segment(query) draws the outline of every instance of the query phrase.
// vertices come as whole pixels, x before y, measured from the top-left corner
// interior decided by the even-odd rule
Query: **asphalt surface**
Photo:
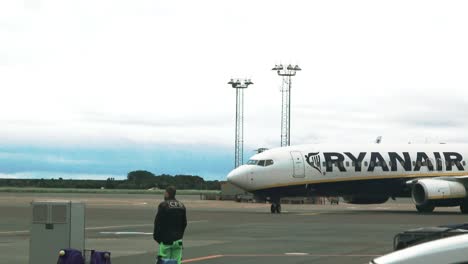
[[[268,204],[243,204],[227,201],[200,201],[198,196],[183,196],[178,198],[187,206],[189,222],[184,241],[184,263],[223,263],[227,264],[274,263],[288,264],[311,263],[367,263],[373,258],[392,251],[392,241],[395,234],[410,228],[467,222],[467,217],[459,213],[458,208],[437,208],[434,213],[422,215],[416,212],[413,205],[408,200],[404,200],[378,205],[352,205],[341,203],[337,205],[283,205],[283,213],[279,215],[270,215]],[[62,199],[83,201],[87,204],[86,233],[87,237],[86,248],[111,251],[113,264],[122,264],[155,263],[157,245],[152,239],[152,225],[155,213],[155,208],[162,198],[145,195],[53,194],[26,194],[0,193],[0,263],[18,264],[28,263],[29,233],[31,218],[30,202],[34,200],[53,199]]]

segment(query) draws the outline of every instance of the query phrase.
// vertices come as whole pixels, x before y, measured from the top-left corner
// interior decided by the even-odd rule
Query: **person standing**
[[[159,245],[158,264],[161,262],[161,259],[173,259],[178,261],[178,264],[181,264],[182,256],[183,243],[182,241],[187,224],[186,213],[186,209],[183,203],[175,199],[176,189],[173,185],[166,188],[164,196],[164,201],[159,204],[157,213],[154,222],[154,227],[153,238]]]

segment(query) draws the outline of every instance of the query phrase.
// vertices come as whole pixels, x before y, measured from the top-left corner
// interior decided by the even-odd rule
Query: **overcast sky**
[[[193,173],[212,179],[223,179],[232,167],[234,150],[235,92],[227,83],[231,77],[251,77],[254,84],[245,91],[245,156],[250,156],[257,147],[276,147],[280,145],[281,79],[270,69],[278,63],[299,65],[303,70],[293,79],[291,143],[370,143],[381,134],[384,143],[429,142],[468,142],[468,127],[465,116],[468,110],[468,1],[241,1],[142,0],[138,1],[98,0],[1,0],[0,5],[0,177],[87,177],[104,178],[111,175],[123,178],[130,169],[147,169],[156,173]]]

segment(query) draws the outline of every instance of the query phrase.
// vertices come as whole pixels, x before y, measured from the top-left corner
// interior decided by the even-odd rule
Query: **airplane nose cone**
[[[230,183],[239,187],[242,188],[242,184],[241,177],[240,173],[238,169],[234,169],[227,175],[227,179]]]

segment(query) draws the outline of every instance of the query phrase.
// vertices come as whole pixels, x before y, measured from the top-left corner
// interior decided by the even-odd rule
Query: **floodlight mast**
[[[232,79],[228,82],[232,87],[232,88],[236,89],[236,113],[235,136],[235,163],[234,168],[236,168],[243,164],[243,138],[244,130],[243,126],[244,114],[244,95],[243,91],[248,88],[248,86],[254,84],[250,79]]]
[[[290,64],[285,67],[281,64],[275,66],[272,70],[277,72],[278,75],[282,77],[282,84],[281,88],[282,96],[282,102],[281,125],[281,147],[290,146],[290,139],[291,117],[291,98],[292,76],[295,76],[297,72],[303,70],[297,65],[293,66]]]

